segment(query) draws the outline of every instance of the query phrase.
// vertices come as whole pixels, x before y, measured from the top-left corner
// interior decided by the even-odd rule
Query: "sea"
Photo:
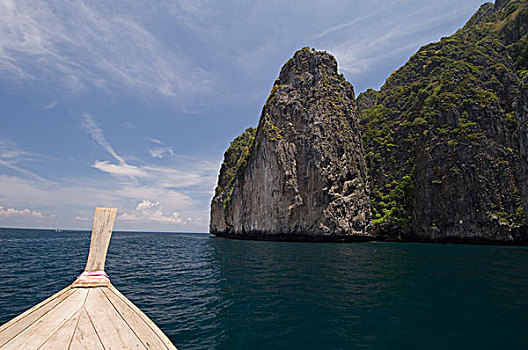
[[[106,270],[113,284],[156,323],[180,350],[205,349],[528,349],[528,247],[519,247],[437,244],[387,243],[303,243],[240,241],[224,239],[201,233],[114,232],[107,257]],[[89,249],[90,233],[82,231],[33,230],[0,228],[0,325],[73,282],[83,270]]]

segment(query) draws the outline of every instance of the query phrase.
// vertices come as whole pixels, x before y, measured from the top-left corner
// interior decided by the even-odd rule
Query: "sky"
[[[330,52],[337,58],[340,72],[354,85],[356,95],[369,88],[378,89],[392,72],[405,63],[420,46],[450,35],[463,25],[484,2],[480,0],[337,0],[305,1],[113,0],[0,0],[0,227],[90,229],[95,206],[118,207],[115,230],[179,232],[208,232],[209,208],[224,152],[234,138],[249,126],[256,126],[262,107],[283,64],[299,49],[306,46]]]

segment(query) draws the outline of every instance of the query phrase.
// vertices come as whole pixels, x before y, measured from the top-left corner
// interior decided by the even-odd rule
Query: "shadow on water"
[[[180,349],[280,349],[303,348],[309,349],[392,348],[525,348],[528,343],[528,278],[527,274],[528,248],[510,247],[386,243],[326,244],[236,241],[217,238],[205,234],[117,233],[112,236],[106,269],[114,285],[152,318]],[[89,246],[89,233],[15,230],[0,229],[0,324],[71,283],[84,266]]]

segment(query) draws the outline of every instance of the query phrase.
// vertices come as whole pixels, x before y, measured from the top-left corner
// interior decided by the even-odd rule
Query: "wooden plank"
[[[91,276],[88,278],[77,279],[71,286],[73,288],[86,288],[101,287],[105,287],[109,285],[110,283],[109,279],[107,278],[100,277],[96,276]]]
[[[117,211],[117,208],[95,208],[94,218],[92,232],[89,254],[85,270],[87,272],[104,271],[105,262],[109,243]]]
[[[80,349],[87,350],[104,350],[100,340],[87,314],[85,309],[82,309],[80,315],[78,324],[69,349],[72,350],[76,350]]]
[[[106,350],[115,349],[146,349],[138,337],[127,324],[106,297],[100,288],[91,288],[85,304],[85,308],[88,316],[89,316],[103,346]]]
[[[171,341],[159,327],[145,314],[135,305],[118,290],[112,285],[107,286],[109,287],[102,289],[106,292],[105,294],[109,295],[108,291],[111,292],[116,296],[125,304],[139,316],[146,324],[148,324],[151,329],[165,345],[169,349],[176,350],[175,345]]]
[[[149,323],[145,322],[145,319],[143,318],[125,302],[115,294],[107,288],[100,288],[103,292],[115,309],[116,309],[123,319],[139,338],[147,349],[169,349],[165,343],[151,327]]]
[[[71,295],[75,291],[69,286],[56,293],[42,302],[34,306],[0,327],[0,347],[16,336],[51,310]]]
[[[68,349],[76,329],[82,308],[81,308],[68,319],[55,333],[50,336],[38,350],[49,350],[64,349]]]
[[[74,314],[82,307],[88,293],[88,289],[73,289],[73,293],[63,301],[45,314],[15,337],[5,344],[5,349],[36,349],[44,343],[49,337],[66,323],[70,318]]]

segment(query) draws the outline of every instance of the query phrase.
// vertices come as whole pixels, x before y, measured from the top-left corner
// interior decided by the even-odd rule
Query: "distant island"
[[[258,127],[248,129],[234,140],[225,153],[211,207],[210,232],[218,236],[241,239],[310,241],[362,241],[367,240],[515,244],[528,244],[528,0],[498,0],[483,5],[463,27],[451,36],[423,47],[402,67],[392,74],[379,91],[370,89],[355,98],[353,88],[338,71],[336,59],[328,53],[306,48],[299,50],[283,67],[263,108]]]

